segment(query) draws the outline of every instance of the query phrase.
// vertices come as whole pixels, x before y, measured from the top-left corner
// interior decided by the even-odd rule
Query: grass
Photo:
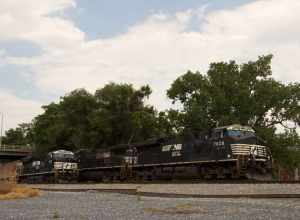
[[[142,197],[139,195],[137,195],[137,200],[138,202],[142,201]]]
[[[40,194],[39,190],[36,189],[32,189],[28,187],[19,186],[15,184],[9,183],[0,183],[0,200],[18,199],[34,197],[39,196]]]
[[[0,183],[0,195],[2,194],[6,194],[12,191],[12,190],[15,186],[15,184],[9,183],[3,182],[5,183]]]

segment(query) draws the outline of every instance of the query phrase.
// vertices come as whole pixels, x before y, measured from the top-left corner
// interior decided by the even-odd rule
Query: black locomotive
[[[19,176],[20,181],[42,182],[40,181],[57,182],[63,180],[89,181],[89,180],[106,182],[115,180],[122,181],[166,179],[237,179],[244,178],[258,180],[269,180],[271,177],[272,157],[268,147],[264,145],[262,141],[251,127],[238,125],[229,125],[231,126],[218,127],[207,133],[201,133],[197,135],[186,135],[178,137],[160,138],[148,140],[142,143],[120,145],[94,151],[85,149],[80,150],[74,153],[62,150],[50,152],[44,161],[32,158],[28,160],[23,161],[23,170]]]
[[[34,183],[43,182],[51,182],[55,183],[63,181],[77,181],[79,172],[78,171],[78,164],[74,157],[74,153],[70,151],[62,150],[55,151],[49,152],[44,160],[32,156],[24,159],[20,168],[19,166],[19,176],[18,178],[20,182],[30,182]]]
[[[185,178],[190,179],[194,178],[213,179],[234,179],[245,178],[259,180],[266,180],[271,178],[272,157],[268,147],[264,145],[260,138],[257,137],[255,132],[251,127],[238,125],[230,125],[216,128],[209,133],[203,133],[196,136],[192,135],[179,137],[153,139],[140,143],[121,145],[96,151],[82,150],[75,153],[79,166],[80,173],[79,176],[80,180],[96,180],[100,181],[125,180],[133,180],[176,179]]]

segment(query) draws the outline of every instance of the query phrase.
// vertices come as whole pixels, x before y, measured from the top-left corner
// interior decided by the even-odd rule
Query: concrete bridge
[[[12,146],[2,145],[0,148],[0,163],[3,162],[9,162],[22,159],[23,158],[31,155],[32,153],[32,148],[27,146]]]

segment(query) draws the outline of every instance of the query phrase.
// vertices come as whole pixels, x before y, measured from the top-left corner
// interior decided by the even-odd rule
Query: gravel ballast
[[[186,199],[141,197],[137,195],[130,195],[114,193],[101,193],[92,191],[86,192],[42,192],[42,196],[34,198],[15,200],[0,201],[0,220],[13,219],[73,219],[92,219],[115,220],[122,219],[126,220],[145,219],[170,219],[174,220],[185,219],[268,219],[299,219],[300,215],[300,199],[249,199],[245,198],[231,199],[195,198]]]

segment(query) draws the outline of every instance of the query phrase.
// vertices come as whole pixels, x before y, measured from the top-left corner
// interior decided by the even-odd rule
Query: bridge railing
[[[0,147],[0,151],[4,152],[7,151],[15,151],[30,152],[34,149],[33,148],[32,146],[24,145],[3,145],[1,146]]]

